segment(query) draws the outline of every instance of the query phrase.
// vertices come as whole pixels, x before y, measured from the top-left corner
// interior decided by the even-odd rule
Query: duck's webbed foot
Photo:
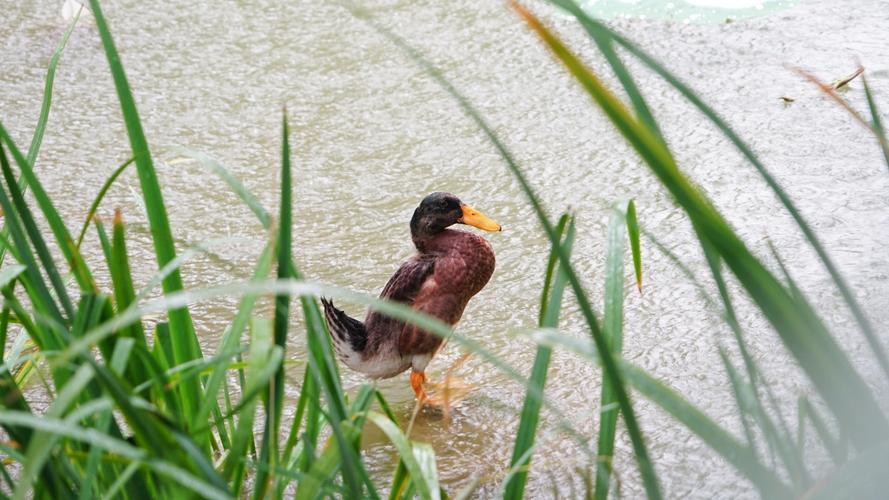
[[[414,369],[411,373],[411,385],[416,395],[417,399],[421,404],[425,403],[428,398],[428,396],[423,387],[424,382],[425,384],[426,378],[425,373]]]

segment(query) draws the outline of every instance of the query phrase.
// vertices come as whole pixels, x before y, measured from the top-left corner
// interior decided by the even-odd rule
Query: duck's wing
[[[465,303],[461,306],[457,296],[451,292],[441,288],[438,279],[442,279],[442,268],[426,275],[413,294],[410,304],[414,310],[434,317],[448,324],[453,325],[458,321]],[[441,337],[410,324],[403,324],[398,340],[398,351],[402,356],[411,355],[434,355],[443,342]]]
[[[404,263],[388,281],[380,295],[383,298],[411,305],[426,281],[433,273],[435,265],[434,259],[429,258],[415,257]]]
[[[413,305],[415,299],[425,283],[433,274],[435,263],[433,259],[416,257],[405,262],[387,282],[379,297],[408,305]],[[371,352],[376,352],[378,347],[383,343],[396,341],[405,324],[401,321],[370,309],[365,320]]]

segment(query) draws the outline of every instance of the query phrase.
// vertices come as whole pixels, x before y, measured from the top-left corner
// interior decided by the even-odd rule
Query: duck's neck
[[[416,248],[421,254],[433,252],[433,241],[445,231],[445,227],[436,220],[427,218],[420,217],[416,211],[410,222],[410,227],[412,240]]]
[[[435,253],[435,239],[445,231],[443,230],[433,234],[419,234],[412,232],[412,240],[414,245],[419,253],[422,254]]]

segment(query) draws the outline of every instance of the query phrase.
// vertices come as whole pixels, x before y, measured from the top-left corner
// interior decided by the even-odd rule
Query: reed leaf
[[[699,437],[755,485],[766,492],[768,498],[787,498],[791,496],[791,490],[771,471],[760,462],[750,448],[741,443],[728,432],[673,390],[639,368],[626,361],[620,361],[620,368],[628,384],[671,415],[688,429]],[[550,330],[540,330],[532,333],[532,338],[536,342],[569,350],[592,362],[601,363],[596,346],[586,339],[578,339]]]
[[[56,47],[50,59],[45,79],[43,95],[40,112],[33,136],[27,154],[27,161],[29,165],[34,165],[36,161],[43,139],[48,120],[51,107],[55,73],[61,56],[79,19],[83,9],[82,5],[69,24],[61,40]]]
[[[172,151],[192,159],[212,172],[222,179],[241,200],[254,214],[265,229],[271,228],[271,217],[269,213],[262,205],[257,197],[243,185],[243,183],[218,161],[205,153],[182,147],[173,147]]]
[[[847,452],[841,444],[841,440],[834,437],[828,427],[823,418],[813,405],[804,396],[800,398],[801,406],[804,410],[805,417],[812,425],[821,442],[835,464],[841,465],[847,462]]]
[[[885,472],[885,464],[889,462],[889,442],[883,442],[862,453],[828,476],[827,480],[820,482],[804,495],[804,497],[819,500],[881,498],[885,496],[887,487],[889,487],[889,479]]]
[[[289,133],[286,109],[282,118],[282,133],[281,194],[277,243],[278,279],[285,279],[291,276],[292,193],[289,142]],[[278,448],[278,437],[283,406],[284,388],[284,372],[282,363],[279,367],[274,380],[269,386],[266,398],[266,413],[259,461],[270,469],[279,465]],[[274,344],[285,351],[289,316],[290,298],[289,294],[278,294],[275,298],[274,327]],[[256,478],[253,498],[259,499],[265,496],[271,478],[264,469],[259,469]]]
[[[505,482],[504,498],[519,499],[523,497],[535,439],[537,432],[542,400],[535,395],[544,392],[551,356],[551,349],[546,346],[538,346],[529,382],[534,389],[527,392],[523,405],[519,425],[514,443],[512,458],[510,464],[511,472]],[[557,273],[556,268],[558,261],[557,249],[552,248],[546,270],[539,314],[539,327],[544,328],[553,328],[557,326],[561,308],[562,299],[567,281],[560,266]],[[560,243],[564,248],[566,254],[570,256],[574,235],[574,221],[568,214],[563,214],[556,227]]]
[[[144,134],[134,98],[129,85],[119,56],[98,0],[90,0],[90,5],[111,71],[122,112],[143,195],[158,266],[161,267],[176,257],[174,243],[161,191],[147,141]],[[187,308],[183,307],[168,311],[176,365],[201,357],[200,347],[196,338],[191,318]],[[184,386],[181,393],[183,410],[189,422],[197,410],[200,399],[200,384],[198,380],[192,380]],[[184,289],[181,277],[177,269],[163,281],[164,293],[170,293]]]
[[[889,139],[886,134],[875,99],[867,80],[866,76],[862,73],[862,80],[870,114],[872,120],[871,127],[878,139],[888,169],[889,167]]]
[[[26,233],[37,255],[42,269],[48,277],[57,299],[66,317],[59,316],[57,319],[64,323],[69,322],[74,313],[73,306],[59,271],[29,207],[26,202],[23,194],[15,180],[12,170],[0,143],[0,166],[2,166],[2,174],[6,182],[15,212],[10,211],[6,214],[17,214]]]
[[[48,223],[59,247],[73,273],[81,291],[88,292],[95,291],[96,288],[86,264],[75,245],[68,230],[51,200],[34,173],[32,165],[20,152],[3,126],[0,123],[0,142],[6,142],[12,156],[19,168],[26,187],[30,187],[36,202]],[[24,190],[20,189],[14,181],[16,188],[14,192],[10,186],[11,195],[15,196],[15,191],[21,192],[23,198]]]
[[[578,81],[686,211],[699,231],[716,248],[768,320],[772,323],[784,342],[857,445],[864,448],[889,437],[889,424],[876,403],[870,390],[807,302],[794,299],[773,275],[754,257],[704,195],[679,170],[670,152],[651,132],[628,112],[623,105],[580,60],[528,12],[518,7],[529,24]]]
[[[623,329],[624,275],[624,231],[630,211],[630,205],[627,206],[627,217],[616,210],[612,211],[609,223],[606,260],[603,326],[605,335],[609,343],[609,348],[616,358],[621,358]],[[600,415],[598,439],[597,467],[594,495],[597,500],[607,499],[611,474],[613,469],[614,442],[619,412],[617,399],[607,373],[603,373],[600,401]]]
[[[76,243],[76,247],[78,250],[81,246],[87,230],[91,221],[95,215],[98,208],[110,188],[121,174],[125,171],[127,167],[131,165],[135,162],[135,158],[130,158],[115,169],[109,177],[103,184],[90,206],[87,213]]]
[[[251,323],[250,336],[250,352],[246,374],[246,384],[243,390],[241,402],[238,406],[238,420],[236,429],[232,439],[232,445],[225,460],[223,474],[229,481],[232,491],[240,497],[245,477],[245,465],[242,459],[250,449],[254,431],[253,425],[257,403],[255,395],[266,388],[276,372],[282,360],[281,349],[274,345],[272,329],[268,322],[255,319]]]
[[[634,200],[629,200],[626,211],[626,223],[631,250],[637,288],[642,294],[642,271],[641,250],[640,233],[636,211],[636,206]]]
[[[39,267],[29,244],[23,224],[19,219],[18,212],[4,189],[0,187],[0,206],[5,214],[4,221],[12,239],[20,263],[26,266],[26,272],[20,277],[33,305],[39,314],[48,316],[60,324],[64,322],[60,309],[52,297],[40,271]],[[32,339],[39,345],[45,346],[58,347],[51,335],[45,337],[36,329],[29,329],[29,332],[35,335]],[[9,168],[9,164],[3,148],[0,143],[0,163],[5,171]],[[25,314],[16,314],[21,317]]]
[[[577,300],[590,334],[603,354],[603,367],[610,375],[617,394],[647,493],[650,498],[661,498],[660,489],[653,466],[649,458],[646,446],[628,395],[621,381],[616,362],[607,349],[607,344],[589,300],[568,258],[561,250],[555,230],[543,207],[512,154],[472,105],[447,79],[418,52],[408,45],[404,40],[365,17],[359,11],[352,11],[354,15],[362,19],[406,53],[416,63],[421,67],[446,91],[455,99],[465,113],[475,122],[498,152],[519,184],[552,245],[559,248],[559,260],[565,267],[566,275]]]
[[[434,464],[434,453],[429,446],[410,442],[401,430],[387,416],[374,412],[368,412],[367,418],[383,432],[395,446],[417,492],[423,500],[440,500],[437,473]]]
[[[94,429],[80,427],[75,424],[55,418],[33,415],[29,413],[18,411],[5,411],[0,413],[0,424],[18,426],[51,433],[99,447],[132,461],[142,464],[152,470],[166,476],[179,485],[206,498],[228,500],[232,498],[227,492],[221,490],[184,469],[167,461],[151,459],[144,449],[134,446],[123,440],[113,438]]]
[[[79,9],[69,25],[50,59],[45,80],[40,112],[26,157],[28,165],[34,165],[36,161],[42,143],[50,112],[55,73],[62,53],[79,19],[82,9]],[[6,249],[2,248],[0,251],[0,263],[3,263]],[[20,177],[19,184],[20,189],[24,190],[27,186]],[[8,234],[4,222],[4,227],[0,232],[4,235]]]
[[[851,290],[818,238],[790,198],[753,151],[721,117],[674,74],[633,43],[585,13],[574,0],[550,0],[550,2],[563,8],[575,17],[592,37],[607,37],[622,47],[674,88],[690,103],[698,109],[726,137],[757,171],[794,220],[808,242],[816,252],[853,315],[885,375],[889,379],[889,359],[881,342],[864,312]]]
[[[126,246],[123,221],[121,212],[118,208],[115,213],[112,228],[112,260],[110,264],[112,281],[114,286],[114,294],[118,310],[123,310],[130,306],[136,299]],[[141,322],[136,322],[129,329],[129,336],[139,342],[142,347],[147,349],[144,330]],[[129,380],[134,386],[142,380]]]
[[[239,345],[242,334],[248,325],[257,297],[248,295],[242,298],[235,317],[231,325],[225,332],[218,348],[218,354],[231,352]],[[201,422],[205,422],[212,407],[217,406],[210,402],[216,400],[220,387],[223,383],[226,373],[226,363],[217,363],[205,386],[205,394],[194,421],[192,427],[199,428]],[[267,276],[271,268],[274,251],[274,243],[270,242],[263,251],[260,257],[255,271],[253,280],[258,281]],[[209,439],[208,435],[200,439]]]

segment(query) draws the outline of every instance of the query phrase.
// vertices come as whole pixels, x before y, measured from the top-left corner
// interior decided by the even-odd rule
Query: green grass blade
[[[803,395],[799,395],[797,401],[797,433],[795,442],[797,455],[800,461],[803,461],[805,456],[806,442],[806,423],[807,417],[806,413],[807,409],[806,402],[806,397]]]
[[[800,401],[805,409],[805,415],[811,423],[823,445],[830,455],[834,463],[838,465],[845,463],[847,459],[847,454],[839,439],[837,439],[833,436],[824,420],[808,400],[804,396]]]
[[[110,274],[112,263],[114,259],[113,252],[113,248],[111,241],[105,228],[104,222],[100,218],[96,217],[93,221],[102,251],[109,269]]]
[[[316,453],[321,427],[320,423],[322,419],[320,404],[321,397],[319,383],[307,365],[304,377],[305,381],[301,393],[301,399],[302,401],[304,392],[306,404],[305,430],[302,436],[303,447],[298,462],[298,469],[307,473],[311,468],[316,457]]]
[[[153,386],[156,390],[158,394],[153,397],[152,402],[156,404],[170,416],[171,420],[176,421],[181,421],[182,415],[181,409],[178,405],[178,400],[175,396],[175,389],[172,385],[163,366],[153,354],[140,344],[134,350],[134,354],[146,370],[150,379],[135,388],[135,392],[140,392],[146,388]],[[159,345],[157,349],[162,349]]]
[[[639,120],[647,126],[653,134],[659,138],[664,142],[661,130],[658,125],[645,100],[627,69],[614,49],[614,44],[608,37],[600,36],[594,36],[593,39],[620,82],[628,96]]]
[[[761,463],[749,448],[737,440],[700,410],[688,402],[679,394],[639,368],[626,361],[620,361],[621,370],[628,384],[666,411],[699,437],[715,451],[721,455],[739,472],[767,493],[769,498],[788,498],[792,495],[790,489],[771,471]],[[564,348],[596,363],[600,363],[597,348],[586,339],[580,339],[549,330],[533,332],[532,338],[537,342]]]
[[[768,320],[772,323],[784,342],[858,446],[866,447],[889,437],[889,424],[876,403],[870,390],[807,302],[794,299],[780,283],[750,252],[703,194],[679,170],[672,156],[665,146],[629,113],[622,104],[582,62],[528,12],[524,11],[530,24],[630,143],[692,219],[693,223],[716,248]]]
[[[342,459],[338,448],[329,444],[320,455],[313,463],[311,468],[303,475],[303,480],[298,483],[295,498],[297,500],[313,500],[321,497],[326,487],[334,482],[335,473],[339,470]],[[347,427],[345,431],[350,439],[354,438],[358,431],[353,427]]]
[[[74,316],[74,309],[61,276],[33,215],[25,200],[23,195],[16,182],[14,176],[2,145],[0,143],[0,166],[2,166],[2,173],[10,193],[16,212],[6,212],[17,214],[36,252],[43,270],[48,277],[58,300],[66,316],[66,324]]]
[[[26,265],[26,273],[20,277],[25,286],[32,303],[39,314],[47,315],[59,323],[63,323],[62,313],[52,297],[44,281],[37,263],[29,245],[25,231],[18,217],[18,213],[3,188],[0,188],[0,206],[5,214],[4,218],[21,264]],[[0,161],[6,170],[8,162],[1,144],[0,146]],[[34,342],[46,344],[51,339],[36,337]]]
[[[626,216],[613,209],[609,223],[606,262],[606,280],[605,285],[603,327],[612,353],[619,359],[622,349],[624,286],[624,233]],[[596,499],[603,500],[607,498],[613,466],[614,442],[619,412],[619,408],[613,386],[608,379],[608,374],[603,373],[600,402],[600,423],[598,436],[597,469],[594,494]],[[628,205],[627,214],[631,210]]]
[[[79,250],[81,246],[90,222],[93,218],[99,206],[110,188],[116,180],[125,170],[128,166],[134,163],[135,159],[131,158],[120,165],[105,182],[92,203],[89,208],[82,227],[77,239],[76,246]]]
[[[54,79],[55,74],[60,58],[77,23],[80,17],[83,7],[81,6],[69,25],[61,40],[57,46],[50,60],[47,70],[40,113],[30,145],[27,154],[27,162],[31,165],[35,164],[42,142],[47,124],[51,107]]]
[[[271,325],[267,321],[254,320],[251,324],[250,354],[248,360],[248,367],[246,371],[246,382],[238,410],[238,424],[232,440],[232,446],[225,461],[223,475],[228,481],[234,493],[241,497],[245,476],[244,463],[242,459],[250,449],[253,438],[254,428],[253,424],[257,404],[257,400],[254,396],[266,388],[276,372],[281,359],[280,349],[274,345]]]
[[[58,246],[72,270],[80,288],[85,292],[91,292],[97,290],[83,258],[74,244],[70,234],[54,205],[34,173],[32,164],[22,155],[1,123],[0,125],[0,142],[5,142],[18,166],[26,185],[31,188],[34,198],[47,221],[56,240]],[[16,190],[22,192],[16,183]]]
[[[116,498],[117,492],[127,485],[131,477],[136,473],[139,468],[139,463],[135,462],[129,464],[104,493],[101,498],[104,500],[110,500]]]
[[[90,0],[90,5],[102,42],[113,78],[138,174],[142,191],[158,265],[162,267],[175,258],[175,247],[158,179],[133,96],[126,78],[122,64],[98,0]],[[169,311],[170,325],[176,364],[180,364],[202,356],[188,309],[184,307]],[[200,397],[200,382],[196,379],[187,384],[182,391],[183,409],[189,421],[198,408]],[[164,293],[171,293],[183,289],[182,279],[177,269],[163,281]]]
[[[696,434],[714,450],[725,458],[739,472],[750,480],[771,498],[789,498],[791,494],[787,487],[770,471],[760,464],[751,450],[743,445],[704,414],[667,387],[641,370],[623,362],[622,371],[634,388],[672,415],[687,428]]]
[[[282,142],[281,195],[279,217],[279,225],[277,247],[277,258],[278,264],[277,275],[279,279],[288,279],[292,274],[291,267],[292,255],[292,194],[291,165],[289,139],[289,127],[286,110],[282,117]],[[267,425],[271,428],[274,444],[271,448],[275,462],[279,459],[277,455],[278,449],[277,442],[283,406],[284,384],[283,364],[275,376],[274,393],[270,393],[270,406],[274,409],[269,411],[274,417],[271,421],[267,421]],[[274,330],[275,345],[281,347],[282,351],[286,349],[290,306],[290,294],[278,294],[275,299]]]
[[[592,337],[603,352],[603,367],[610,375],[616,391],[643,479],[647,493],[650,498],[662,498],[653,465],[649,459],[646,446],[627,393],[621,381],[616,362],[607,350],[607,344],[589,300],[578,277],[564,252],[559,251],[559,260],[565,267],[567,277]],[[364,20],[405,52],[457,101],[460,106],[484,133],[503,159],[520,186],[548,237],[552,246],[558,246],[558,239],[554,228],[537,196],[510,152],[487,123],[463,95],[459,93],[448,80],[415,50],[400,38],[369,20]],[[361,13],[356,12],[352,13],[360,18]]]
[[[752,395],[748,402],[750,406],[750,411],[763,432],[773,458],[776,453],[781,456],[785,464],[797,472],[793,474],[795,479],[800,479],[805,476],[804,468],[796,463],[788,463],[787,457],[790,432],[779,405],[770,385],[761,373],[744,340],[744,333],[735,313],[734,306],[722,270],[722,260],[715,248],[705,237],[699,236],[706,259],[724,307],[724,319],[729,326],[738,349],[743,361]],[[766,411],[759,389],[763,389],[778,419],[783,435],[777,431],[778,427]],[[740,385],[740,376],[731,372],[734,368],[732,364],[725,364],[729,373],[730,380],[734,385],[733,374]],[[791,289],[790,294],[798,300],[802,297]]]
[[[321,319],[316,307],[312,310],[304,304],[304,308],[309,336],[308,345],[310,353],[309,368],[313,376],[318,380],[330,412],[329,420],[338,451],[341,458],[341,469],[350,495],[360,497],[366,495],[362,491],[362,484],[372,485],[360,457],[351,445],[351,441],[346,434],[348,419],[339,378],[334,368],[335,362],[328,338],[321,324]],[[372,489],[366,494],[373,498],[377,498],[376,492]],[[304,303],[309,300],[303,298]]]
[[[404,494],[409,484],[409,476],[406,467],[402,461],[399,461],[398,465],[394,474],[392,484],[390,491],[389,500],[397,500]]]
[[[124,310],[134,303],[136,298],[128,257],[121,211],[117,209],[115,213],[112,228],[112,260],[110,264],[112,281],[114,288],[114,295],[118,310]],[[140,321],[129,327],[128,336],[132,338],[144,348],[148,348],[143,327]],[[143,380],[129,380],[134,386]]]
[[[558,255],[555,251],[551,250],[548,260],[544,279],[539,308],[538,317],[538,325],[542,325],[547,311],[547,306],[550,301],[550,293],[556,270],[556,265],[558,262]],[[556,226],[556,232],[560,242],[564,236],[568,221],[570,217],[567,213],[561,216]]]
[[[549,0],[555,4],[561,6],[573,14],[592,37],[606,36],[625,49],[677,90],[687,100],[698,109],[717,127],[754,167],[779,199],[819,257],[841,294],[865,337],[885,376],[889,379],[889,359],[881,342],[867,317],[855,298],[851,290],[818,238],[790,198],[750,148],[718,114],[698,97],[695,92],[653,58],[635,45],[600,22],[585,14],[582,10],[570,8],[577,5],[571,0]]]
[[[278,264],[277,275],[280,280],[291,277],[292,205],[292,191],[288,120],[285,109],[282,118],[282,151],[279,223],[277,241],[277,258]],[[278,438],[283,407],[284,387],[284,368],[281,364],[266,398],[266,416],[259,462],[271,469],[278,466],[280,459]],[[275,297],[274,328],[274,344],[284,350],[286,346],[290,306],[290,295],[280,294]],[[257,474],[254,498],[258,499],[263,497],[270,486],[268,482],[272,478],[261,468]]]
[[[758,456],[756,440],[750,421],[748,417],[752,417],[756,412],[754,406],[756,405],[753,387],[743,380],[731,361],[725,349],[720,344],[719,349],[719,353],[730,382],[738,411],[738,416],[741,422],[748,445],[754,455]]]
[[[242,300],[235,318],[224,334],[218,349],[219,354],[232,351],[239,345],[242,333],[248,325],[256,300],[256,296],[244,296]],[[205,394],[192,426],[194,428],[200,428],[200,424],[206,421],[212,407],[217,406],[211,402],[216,400],[219,389],[226,376],[226,365],[222,363],[216,365],[215,369],[206,382]],[[258,281],[267,276],[271,268],[274,251],[274,246],[271,242],[263,251],[261,255],[255,271],[253,280]],[[210,439],[209,436],[198,440]]]
[[[870,87],[864,74],[862,74],[862,80],[872,121],[871,127],[878,138],[883,154],[888,169],[889,167],[889,138],[887,138],[886,133],[881,120],[878,108]]]
[[[282,461],[285,466],[294,468],[300,471],[308,471],[315,457],[314,452],[317,441],[317,433],[310,445],[305,438],[302,442],[303,446],[294,463],[293,454],[297,444],[300,440],[300,431],[306,415],[306,410],[309,405],[310,395],[312,395],[311,401],[317,401],[318,397],[314,379],[309,370],[305,370],[299,398],[296,405],[295,413],[284,449]],[[287,484],[282,482],[279,486],[276,496],[281,497]],[[306,420],[305,433],[309,433],[310,422]]]
[[[640,233],[637,218],[635,202],[630,200],[627,207],[626,214],[626,223],[631,250],[637,288],[642,294],[642,273],[641,254]]]
[[[41,104],[41,109],[29,149],[26,157],[28,165],[34,165],[41,145],[48,120],[51,106],[54,78],[57,66],[62,53],[77,23],[81,13],[79,9],[52,55],[47,70],[45,81],[43,97]],[[5,248],[0,250],[0,263],[3,262],[5,255]],[[26,186],[20,178],[19,187],[24,190]],[[5,224],[0,233],[6,234]]]
[[[264,228],[269,229],[271,226],[271,217],[267,210],[263,207],[256,196],[251,192],[227,169],[215,159],[204,153],[185,148],[176,147],[171,149],[176,152],[192,159],[210,170],[224,181],[230,188],[255,215]]]
[[[58,435],[42,431],[37,431],[33,435],[26,452],[24,467],[16,489],[14,493],[15,500],[24,500],[33,481],[35,480],[49,458],[53,447],[59,439]],[[93,374],[88,366],[82,365],[61,390],[43,416],[51,418],[61,418],[80,395],[92,378]]]
[[[884,498],[889,487],[889,477],[886,473],[886,465],[889,461],[889,442],[882,442],[865,452],[859,455],[830,475],[827,482],[820,482],[802,497],[818,500]]]
[[[440,496],[437,481],[437,474],[430,473],[428,464],[422,465],[414,451],[417,445],[410,442],[399,428],[384,415],[374,412],[369,412],[367,418],[377,426],[389,439],[397,449],[400,457],[408,472],[420,498],[427,500],[439,500]],[[434,453],[430,448],[421,452],[424,461],[429,460],[428,455],[432,453],[432,468],[434,472]]]
[[[792,440],[787,432],[782,433],[778,432],[777,427],[758,401],[751,386],[742,380],[739,374],[730,361],[726,352],[720,347],[720,354],[741,411],[740,415],[751,450],[756,453],[746,417],[746,413],[752,415],[761,429],[772,452],[777,454],[798,491],[802,491],[813,481],[806,468],[801,456],[795,452]]]
[[[17,411],[0,412],[0,423],[5,425],[24,426],[36,430],[48,432],[103,448],[126,459],[141,463],[147,467],[164,475],[180,485],[204,497],[222,500],[228,500],[232,498],[227,492],[222,491],[191,473],[167,461],[149,459],[143,449],[132,445],[125,441],[111,437],[94,429],[84,428],[70,422],[54,418],[35,416],[29,413]]]
[[[540,416],[540,411],[543,401],[536,395],[544,392],[551,355],[551,348],[540,345],[537,350],[529,381],[534,390],[527,391],[522,410],[521,417],[514,444],[510,466],[514,473],[510,474],[505,482],[504,499],[519,499],[523,497]],[[539,322],[541,328],[552,328],[557,326],[561,308],[562,299],[567,281],[560,267],[556,273],[556,265],[558,261],[557,251],[555,247],[551,251],[544,282]],[[566,254],[570,255],[574,237],[574,223],[572,218],[565,214],[560,219],[556,229],[560,243],[564,248]],[[564,233],[564,242],[561,241]]]

